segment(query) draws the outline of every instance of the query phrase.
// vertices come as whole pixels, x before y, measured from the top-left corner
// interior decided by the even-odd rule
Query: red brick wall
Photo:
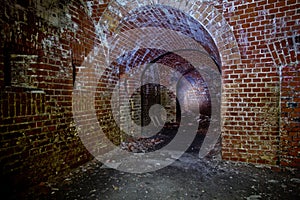
[[[224,103],[229,107],[225,116],[225,132],[223,135],[223,158],[226,159],[244,161],[257,163],[276,164],[282,163],[282,145],[278,145],[284,140],[283,134],[285,129],[279,121],[281,116],[280,103],[280,71],[280,66],[287,64],[294,63],[299,61],[299,46],[297,46],[297,36],[299,33],[299,14],[296,8],[300,5],[295,1],[270,1],[231,1],[226,4],[220,5],[219,11],[224,13],[226,20],[230,25],[238,42],[242,61],[241,65],[235,67],[223,68],[224,75],[223,79],[226,97],[228,90],[229,102]],[[295,166],[300,157],[294,153],[289,159],[293,160],[290,164]],[[292,138],[293,144],[297,143],[297,136]],[[294,152],[300,151],[294,146],[293,146]]]
[[[109,2],[105,1],[101,2],[89,1],[83,4],[73,1],[65,4],[59,1],[25,1],[1,1],[2,5],[0,15],[1,38],[0,47],[0,115],[1,147],[0,151],[1,167],[1,176],[17,182],[31,182],[36,183],[58,173],[62,173],[71,167],[78,165],[91,157],[82,144],[77,134],[72,111],[72,98],[74,75],[81,72],[92,73],[82,63],[94,47],[107,36],[137,28],[157,27],[169,29],[180,32],[190,38],[196,39],[203,46],[202,51],[206,51],[221,66],[223,91],[222,98],[222,153],[223,159],[277,165],[299,167],[299,101],[297,91],[299,91],[299,17],[299,3],[295,0],[243,0],[209,1],[160,1],[158,6],[155,1],[131,2],[111,1],[107,10],[103,13]],[[120,74],[111,72],[112,66],[108,70],[108,76],[97,82],[91,77],[79,77],[93,80],[89,84],[98,88],[99,97],[96,101],[98,116],[107,111],[109,102],[101,93],[106,89],[107,80],[112,77],[117,79]],[[190,48],[187,43],[180,46],[173,34],[162,36],[166,42],[161,46],[176,49]],[[186,20],[194,23],[205,35],[205,39],[195,37],[187,25]],[[140,53],[138,58],[155,58],[163,53],[156,49],[147,56],[147,52]],[[120,142],[119,129],[111,131],[109,126],[110,138]],[[99,67],[105,68],[105,58],[104,54],[99,59]],[[135,47],[134,38],[128,38],[126,45]],[[108,113],[102,124],[108,124],[112,113]],[[117,58],[125,44],[118,44]],[[150,30],[145,39],[151,40],[152,34]],[[123,19],[130,13],[131,17],[136,15],[140,17]],[[82,119],[88,121],[90,116],[86,115]],[[171,38],[175,39],[173,43],[169,42]]]
[[[224,159],[267,164],[279,164],[281,159],[281,149],[280,144],[282,140],[280,130],[280,67],[283,60],[287,64],[299,61],[297,42],[297,34],[299,34],[299,14],[296,9],[298,5],[296,1],[272,1],[264,0],[258,1],[242,0],[240,1],[228,1],[224,2],[212,1],[203,2],[199,1],[189,3],[161,1],[160,4],[175,7],[188,13],[200,22],[211,35],[219,51],[222,68],[223,86],[222,117],[224,121],[222,128],[222,154]],[[165,15],[148,8],[138,8],[152,3],[146,2],[139,4],[120,4],[113,2],[110,6],[115,9],[108,9],[105,15],[106,23],[110,25],[107,31],[112,33],[127,30],[133,27],[145,27],[153,25],[178,31],[180,30],[168,16],[173,15],[172,19],[181,20],[183,16],[172,11]],[[125,23],[121,16],[126,16],[133,8],[137,9],[131,13],[143,13],[143,17],[128,17]],[[208,46],[208,39],[204,46],[212,50],[214,45]],[[147,19],[151,19],[154,23],[144,23]],[[183,30],[183,34],[190,35]],[[120,11],[121,15],[116,11]]]
[[[37,184],[41,181],[45,181],[48,177],[63,173],[70,168],[85,162],[91,157],[82,144],[78,136],[73,119],[72,108],[73,76],[73,70],[77,71],[84,57],[92,47],[95,35],[91,20],[84,11],[85,7],[76,1],[68,4],[43,1],[43,3],[36,1],[24,2],[18,1],[3,1],[1,9],[0,76],[0,122],[1,138],[0,143],[1,179],[8,187],[11,183],[17,185]]]
[[[281,141],[280,145],[281,155],[280,164],[284,166],[300,167],[299,151],[300,131],[300,72],[300,68],[299,64],[295,65],[290,65],[282,67],[281,86],[281,116],[280,137]]]

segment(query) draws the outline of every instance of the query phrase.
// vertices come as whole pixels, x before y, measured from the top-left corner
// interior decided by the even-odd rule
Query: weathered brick
[[[86,72],[87,76],[83,78],[89,87],[97,87],[97,97],[95,101],[98,117],[103,115],[103,120],[100,124],[104,126],[109,137],[117,143],[120,142],[120,131],[114,128],[112,113],[110,109],[110,95],[113,88],[109,84],[116,84],[119,78],[125,72],[115,73],[111,70],[122,69],[126,64],[119,66],[106,66],[110,68],[97,84],[93,77],[94,71],[83,67],[84,62],[90,51],[102,41],[98,36],[113,36],[117,31],[124,32],[143,27],[159,27],[180,32],[187,37],[197,41],[209,55],[213,57],[222,70],[222,83],[224,91],[226,110],[223,115],[227,117],[223,129],[222,153],[224,159],[246,162],[273,164],[278,161],[283,166],[299,167],[299,160],[295,152],[300,149],[297,145],[298,135],[291,130],[298,130],[299,100],[295,93],[299,90],[299,65],[294,64],[299,62],[299,23],[298,1],[294,0],[283,1],[271,0],[252,1],[243,4],[235,0],[233,9],[224,2],[225,9],[215,1],[208,4],[199,2],[193,7],[188,0],[180,5],[180,10],[155,5],[132,10],[136,5],[132,3],[122,6],[117,3],[99,2],[93,5],[89,16],[81,2],[71,0],[64,8],[56,7],[57,12],[67,12],[71,17],[56,20],[44,10],[33,12],[35,8],[21,9],[6,2],[4,7],[10,11],[1,24],[1,36],[5,36],[0,45],[0,105],[0,129],[6,140],[18,137],[29,150],[21,156],[18,148],[9,148],[0,150],[7,153],[7,165],[3,168],[14,167],[13,171],[27,173],[19,168],[24,160],[24,166],[44,168],[45,176],[55,173],[46,165],[68,157],[67,164],[59,162],[62,170],[88,159],[89,155],[81,144],[73,124],[72,107],[73,78],[80,72]],[[147,49],[154,54],[139,51],[136,55],[128,55],[128,62],[133,70],[163,54],[160,49]],[[34,148],[24,140],[22,133],[32,136],[48,135],[49,140],[35,139]],[[128,40],[115,46],[118,50],[136,39],[129,36]],[[56,138],[67,133],[71,136],[59,143]],[[89,112],[83,112],[82,120],[90,123]],[[161,62],[170,65],[179,59],[170,56],[168,61]],[[181,41],[174,41],[174,44],[162,44],[175,49]],[[169,41],[173,34],[162,36],[161,41]],[[94,28],[102,16],[105,16],[107,29],[103,17],[99,27]],[[10,85],[6,74],[10,69],[12,76]],[[104,67],[105,56],[96,64]],[[245,141],[250,142],[242,150],[239,145]],[[192,34],[190,24],[196,27],[193,31],[202,30]],[[130,13],[134,18],[120,19]],[[14,164],[8,162],[15,159],[21,159]],[[153,34],[150,29],[147,37],[151,38]],[[105,31],[102,35],[98,32],[99,28]],[[282,113],[278,113],[280,100]],[[273,124],[281,117],[280,124]],[[279,145],[275,137],[281,137]],[[33,182],[37,183],[41,177],[37,177]],[[44,155],[52,156],[48,161]],[[178,71],[182,70],[181,66],[177,66]],[[191,16],[184,13],[196,13]],[[83,106],[89,107],[90,102]],[[12,140],[11,144],[17,143]],[[38,165],[45,162],[43,166]]]

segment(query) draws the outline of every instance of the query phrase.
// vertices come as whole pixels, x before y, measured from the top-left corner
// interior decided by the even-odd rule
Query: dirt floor
[[[281,200],[296,199],[300,199],[300,175],[299,170],[286,170],[283,172],[277,172],[265,166],[257,166],[252,164],[238,163],[226,161],[222,161],[220,156],[221,146],[219,141],[211,153],[204,159],[199,159],[198,153],[204,138],[205,129],[198,134],[188,150],[180,158],[176,157],[176,151],[168,150],[165,157],[157,158],[157,157],[149,159],[149,165],[154,165],[165,162],[167,159],[174,162],[170,165],[156,171],[138,174],[123,172],[119,170],[108,168],[95,159],[75,169],[69,174],[65,176],[59,176],[54,179],[44,182],[21,193],[15,193],[6,199],[26,199],[30,200],[41,199],[67,199],[74,200],[78,199],[103,200],[118,200],[122,199],[131,200],[147,199],[152,200],[202,199],[209,200],[213,199],[220,200],[225,200],[244,199],[249,200],[264,199],[276,199]],[[163,131],[152,138],[144,139],[139,139],[122,143],[121,148],[128,151],[139,153],[143,153],[157,150],[172,140],[177,131],[169,129]],[[125,158],[124,162],[119,163],[120,166],[125,163],[126,167],[136,166],[137,160],[129,161]]]
[[[94,160],[74,170],[68,175],[64,177],[59,177],[51,182],[42,183],[21,194],[16,195],[10,199],[95,199],[103,200],[104,199],[114,200],[125,199],[129,200],[148,199],[168,199],[172,200],[181,199],[218,199],[223,200],[244,199],[248,200],[261,199],[278,199],[282,200],[291,199],[300,199],[300,176],[299,171],[288,170],[284,172],[277,172],[265,167],[249,164],[228,162],[217,159],[199,159],[196,154],[186,152],[183,156],[176,160],[172,165],[153,172],[138,174],[127,173],[108,168]]]

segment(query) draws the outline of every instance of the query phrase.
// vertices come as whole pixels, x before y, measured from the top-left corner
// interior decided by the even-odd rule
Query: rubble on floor
[[[258,166],[251,164],[232,162],[213,159],[199,159],[196,154],[186,153],[171,165],[162,169],[156,171],[139,174],[128,173],[109,168],[102,166],[100,162],[94,160],[78,168],[68,175],[63,177],[58,177],[58,179],[48,183],[44,183],[22,194],[22,196],[15,196],[15,199],[86,199],[113,200],[126,199],[173,200],[182,199],[186,200],[193,199],[220,199],[224,200],[243,199],[247,200],[270,199],[300,199],[300,174],[298,169],[277,172],[265,166]]]

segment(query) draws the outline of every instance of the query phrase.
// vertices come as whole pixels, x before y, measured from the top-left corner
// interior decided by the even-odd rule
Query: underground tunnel
[[[110,0],[51,0],[3,1],[0,13],[0,129],[1,139],[0,144],[1,192],[13,199],[28,198],[72,199],[76,198],[105,199],[222,199],[242,198],[247,199],[271,199],[276,197],[284,199],[297,199],[299,182],[299,147],[300,119],[299,18],[299,2],[295,0],[191,0],[148,0],[144,1]],[[75,191],[76,187],[85,189]]]
[[[201,77],[200,73],[188,62],[174,53],[166,53],[163,51],[143,49],[139,51],[136,51],[134,56],[130,53],[133,59],[127,56],[123,56],[121,62],[126,61],[123,66],[119,63],[118,69],[121,71],[118,77],[125,77],[124,82],[118,84],[123,84],[124,88],[124,92],[128,93],[128,88],[134,88],[134,84],[141,84],[141,87],[134,91],[129,100],[130,104],[130,116],[135,123],[143,127],[148,125],[152,121],[156,127],[161,126],[162,128],[159,133],[155,133],[156,129],[147,128],[150,130],[145,130],[141,129],[138,138],[126,136],[126,132],[131,132],[127,129],[124,136],[120,136],[120,141],[125,149],[138,152],[151,150],[156,150],[155,143],[159,146],[172,140],[180,125],[180,119],[182,114],[187,114],[199,121],[198,133],[193,144],[189,150],[199,149],[209,126],[209,121],[211,113],[210,105],[210,98],[207,85]],[[142,72],[139,82],[134,82],[130,76],[125,74],[127,69],[131,67],[130,60],[136,60],[139,56],[149,59],[149,63]],[[152,106],[160,103],[166,109],[167,115],[167,122],[163,121],[161,115],[153,117],[149,116],[149,112]],[[170,78],[170,69],[166,69],[156,64],[164,64],[175,69],[182,74],[177,77],[173,74]],[[104,119],[112,112],[102,115],[100,108],[99,113],[98,120],[105,121],[104,125],[108,125]],[[172,81],[175,94],[167,88]],[[151,137],[146,137],[146,132],[150,132]],[[138,140],[140,144],[139,148],[134,140]],[[141,60],[138,64],[142,65],[145,60]],[[186,82],[191,85],[191,87],[185,86]],[[153,60],[149,55],[157,57]],[[181,81],[184,77],[187,81]],[[125,143],[129,141],[130,139],[132,143]],[[100,97],[103,90],[100,90]],[[111,124],[109,128],[114,127]],[[209,58],[208,55],[204,55]],[[106,76],[110,78],[112,76]],[[157,112],[162,112],[158,110]]]

